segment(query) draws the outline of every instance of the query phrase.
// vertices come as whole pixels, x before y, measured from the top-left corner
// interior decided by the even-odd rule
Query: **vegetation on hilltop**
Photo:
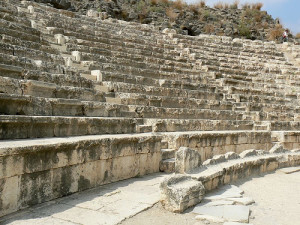
[[[240,5],[238,0],[231,4],[219,2],[212,7],[208,7],[204,0],[200,0],[196,3],[188,5],[182,0],[91,0],[63,0],[66,4],[65,9],[80,12],[84,14],[90,9],[96,9],[107,18],[111,17],[127,21],[132,21],[154,25],[160,28],[158,29],[171,28],[175,29],[178,33],[190,35],[194,36],[203,33],[208,34],[223,35],[235,37],[242,37],[250,39],[269,40],[278,40],[281,36],[283,27],[279,24],[278,20],[274,20],[266,11],[262,11],[263,3],[244,4]],[[63,2],[59,0],[33,0],[40,2],[49,3],[58,8],[65,8],[57,3]]]

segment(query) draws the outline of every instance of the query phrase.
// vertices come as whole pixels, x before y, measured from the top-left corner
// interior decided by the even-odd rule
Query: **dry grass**
[[[212,34],[215,30],[214,26],[211,24],[206,24],[204,27],[204,32],[208,34]]]
[[[254,15],[254,20],[257,22],[261,22],[262,20],[262,14],[258,13]]]
[[[298,33],[294,36],[297,38],[300,38],[300,33]]]
[[[247,9],[251,9],[251,5],[248,3],[246,3],[242,5],[242,9],[246,10]]]
[[[281,24],[277,24],[274,28],[270,30],[268,35],[268,39],[272,41],[279,40],[281,38],[284,31],[284,30]]]
[[[214,3],[214,8],[219,9],[226,9],[230,8],[230,5],[226,3],[219,2],[215,4]]]
[[[198,5],[194,4],[192,4],[188,6],[189,10],[192,12],[196,14],[198,14],[200,10]]]
[[[159,0],[150,0],[150,4],[153,5],[157,5],[159,2]]]
[[[238,9],[239,5],[239,0],[235,0],[237,1],[233,1],[235,2],[231,4],[230,7],[232,9]]]
[[[159,3],[167,5],[170,3],[169,0],[158,0],[159,2]]]
[[[214,8],[219,9],[223,9],[223,3],[221,2],[217,2],[219,3],[214,4]]]
[[[172,5],[175,9],[182,10],[183,10],[183,8],[187,5],[182,1],[184,0],[178,0],[174,1]]]
[[[265,29],[269,28],[269,24],[266,22],[265,21],[262,25],[263,28]]]
[[[263,6],[263,3],[259,3],[261,2],[252,4],[251,8],[257,10],[259,10],[260,11]]]
[[[189,10],[196,14],[201,14],[201,9],[205,7],[206,5],[205,1],[203,0],[199,1],[197,3],[191,4],[188,6]]]
[[[178,16],[178,14],[174,12],[174,9],[170,7],[166,9],[166,14],[172,23],[173,22],[174,22]]]
[[[201,8],[203,8],[207,5],[206,4],[205,0],[201,0],[198,4],[199,4]]]

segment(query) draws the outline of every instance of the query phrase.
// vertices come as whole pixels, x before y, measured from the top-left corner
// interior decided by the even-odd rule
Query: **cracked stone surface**
[[[149,208],[159,201],[160,197],[159,186],[161,179],[166,175],[162,174],[153,174],[139,178],[134,178],[106,185],[99,187],[95,189],[79,193],[53,201],[45,203],[6,217],[0,218],[0,224],[23,225],[41,224],[46,225],[50,224],[67,225],[82,224],[97,225],[101,224],[110,225],[117,224],[126,219],[135,215],[140,212]]]

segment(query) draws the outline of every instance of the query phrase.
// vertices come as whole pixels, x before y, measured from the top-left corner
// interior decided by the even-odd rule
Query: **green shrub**
[[[238,30],[240,35],[247,38],[248,39],[252,38],[251,37],[251,32],[249,28],[245,23],[241,22],[239,25]]]

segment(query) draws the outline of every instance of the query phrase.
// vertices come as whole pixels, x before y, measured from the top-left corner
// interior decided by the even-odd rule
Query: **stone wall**
[[[177,149],[180,147],[188,147],[193,149],[198,150],[201,155],[201,161],[211,158],[215,155],[222,154],[233,151],[233,152],[240,153],[245,150],[250,149],[255,149],[268,150],[272,147],[271,136],[271,132],[261,131],[263,132],[245,131],[221,131],[217,132],[211,131],[213,132],[191,132],[183,134],[184,133],[174,133],[174,135],[167,135],[166,138],[169,142],[169,148]]]
[[[55,141],[51,139],[44,139],[40,141],[31,140],[14,142],[14,141],[3,143],[0,148],[0,216],[2,216],[26,207],[54,199],[80,191],[101,185],[141,175],[157,172],[159,171],[159,163],[161,159],[160,147],[161,138],[157,136],[133,135],[122,135],[111,137],[107,137],[103,136],[78,137],[73,139],[63,138],[59,141]]]
[[[273,133],[272,131],[272,135],[275,139],[277,141],[281,143],[284,149],[291,150],[296,149],[300,149],[300,132],[296,131],[288,131],[278,132],[274,131]]]

